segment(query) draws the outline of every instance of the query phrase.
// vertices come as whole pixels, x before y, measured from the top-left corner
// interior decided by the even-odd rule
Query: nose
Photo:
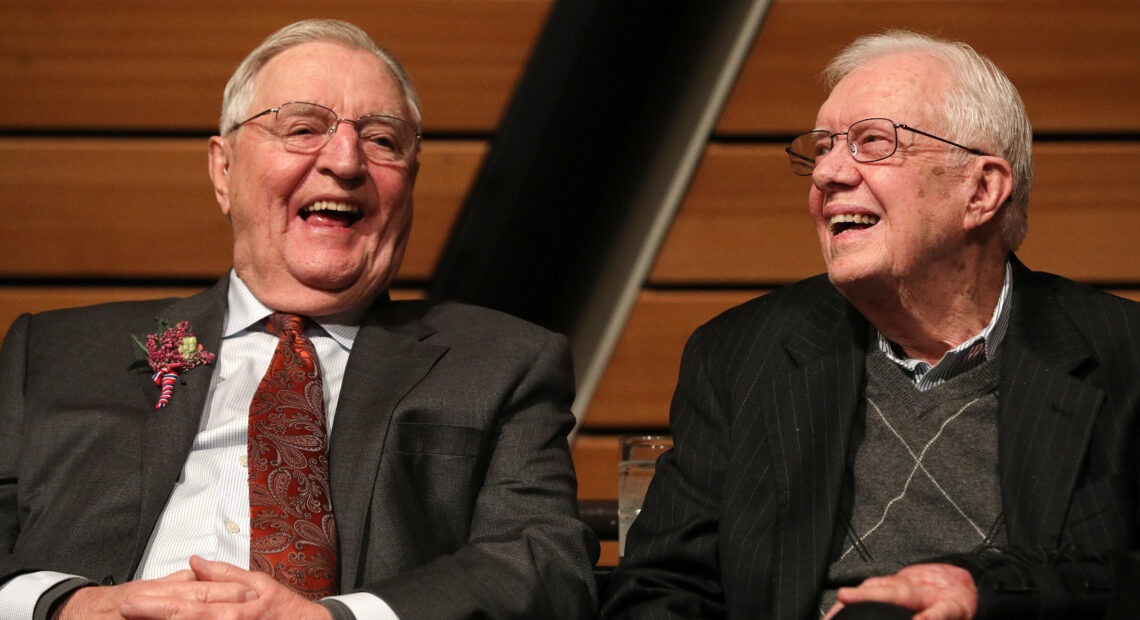
[[[854,158],[856,146],[846,141],[846,133],[841,133],[834,136],[836,142],[842,138],[846,143],[842,150],[836,145],[824,155],[817,156],[812,173],[813,184],[822,191],[837,185],[848,186],[857,184],[861,177],[857,163]]]
[[[359,136],[356,131],[355,121],[351,119],[337,119],[330,128],[328,140],[320,152],[320,165],[337,176],[343,178],[355,178],[364,174],[367,169],[367,163]],[[347,131],[339,131],[340,123],[348,123],[350,126]]]

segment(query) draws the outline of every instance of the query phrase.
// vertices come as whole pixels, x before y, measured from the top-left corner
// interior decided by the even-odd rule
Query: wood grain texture
[[[1140,130],[1140,5],[1130,0],[929,0],[775,0],[717,129],[724,134],[791,133],[808,128],[825,93],[817,77],[832,54],[856,36],[890,28],[911,28],[969,42],[996,61],[1019,87],[1038,131],[1051,132]],[[314,16],[312,3],[294,0],[157,4],[143,0],[117,1],[114,12],[82,0],[7,0],[0,26],[0,85],[21,95],[0,101],[0,126],[16,128],[69,128],[207,130],[216,126],[221,89],[241,58],[270,32],[294,20]],[[337,0],[323,12],[358,24],[405,62],[422,94],[428,131],[493,131],[552,4],[549,0]]]
[[[857,36],[901,27],[970,43],[979,52],[992,58],[1007,74],[1020,91],[1037,132],[1109,132],[1140,129],[1140,4],[1131,0],[943,0],[902,1],[890,0],[775,0],[717,128],[723,134],[796,133],[810,129],[826,91],[818,76],[834,54]]]
[[[668,429],[668,406],[676,380],[684,344],[693,330],[720,312],[761,294],[759,290],[737,291],[643,291],[619,339],[609,364],[599,383],[584,421],[585,427],[591,429]]]
[[[257,0],[235,3],[217,1],[157,3],[146,0],[119,0],[112,8],[83,0],[4,0],[0,30],[0,88],[10,95],[0,100],[0,127],[32,129],[215,131],[224,84],[245,55],[276,29],[306,17],[333,17],[353,22],[401,59],[410,72],[423,101],[425,127],[430,131],[492,131],[498,121],[552,3],[547,0],[346,0],[317,5],[297,0]]]
[[[5,195],[4,217],[0,219],[0,236],[8,241],[0,257],[0,277],[141,278],[214,278],[230,267],[231,239],[228,223],[218,209],[206,170],[206,142],[194,139],[0,138],[0,194]],[[487,147],[479,141],[429,141],[424,144],[417,186],[413,231],[399,279],[423,281],[429,277]]]

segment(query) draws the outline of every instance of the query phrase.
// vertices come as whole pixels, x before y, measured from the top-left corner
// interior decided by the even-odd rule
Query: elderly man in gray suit
[[[1018,92],[999,69],[968,46],[903,31],[860,38],[835,58],[826,75],[833,90],[817,113],[815,129],[794,139],[788,149],[792,170],[809,179],[808,202],[828,272],[725,312],[697,330],[686,348],[670,417],[676,448],[662,458],[603,611],[606,618],[765,618],[799,620],[824,616],[887,618],[1096,618],[1107,610],[1134,618],[1139,574],[1132,552],[1140,545],[1140,351],[1140,307],[1135,303],[1024,267],[1013,254],[1024,236],[1032,170],[1030,126]]]
[[[209,142],[209,170],[218,202],[234,228],[233,270],[209,291],[188,299],[116,304],[20,317],[7,333],[0,365],[0,618],[588,618],[594,614],[595,537],[576,517],[575,478],[568,448],[572,371],[565,339],[503,314],[462,305],[391,301],[386,293],[402,258],[411,222],[420,126],[418,100],[403,68],[354,25],[314,19],[288,26],[266,39],[239,67],[225,90],[220,134]]]

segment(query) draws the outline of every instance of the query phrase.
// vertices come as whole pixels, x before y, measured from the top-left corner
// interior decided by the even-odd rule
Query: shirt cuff
[[[89,583],[86,579],[78,576],[50,571],[39,571],[16,576],[0,587],[0,620],[32,620],[35,616],[37,604],[43,595],[56,586],[70,580],[76,580],[78,585]]]
[[[357,592],[321,599],[320,603],[332,613],[334,620],[399,620],[399,618],[389,605],[376,595],[366,592]],[[350,615],[343,615],[344,611],[340,607],[345,608]]]

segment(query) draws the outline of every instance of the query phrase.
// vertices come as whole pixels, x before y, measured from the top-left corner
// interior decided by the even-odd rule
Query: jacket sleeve
[[[1070,548],[1051,551],[1028,551],[1008,548],[984,547],[970,553],[951,555],[935,560],[955,565],[970,571],[978,590],[977,620],[992,620],[1006,618],[1132,618],[1140,605],[1140,558],[1133,552],[1118,551],[1105,554],[1093,554]]]
[[[670,419],[675,448],[660,458],[641,513],[628,532],[624,558],[610,580],[607,600],[602,610],[603,618],[723,618],[726,614],[718,557],[721,484],[726,471],[727,417],[718,403],[706,362],[701,330],[697,330],[686,346],[682,359],[679,381],[672,401]]]
[[[28,322],[28,314],[17,319],[9,330],[0,351],[0,446],[5,446],[0,451],[0,584],[5,583],[15,575],[28,569],[19,566],[13,554],[20,527],[17,509],[20,448],[22,441],[23,400]]]

